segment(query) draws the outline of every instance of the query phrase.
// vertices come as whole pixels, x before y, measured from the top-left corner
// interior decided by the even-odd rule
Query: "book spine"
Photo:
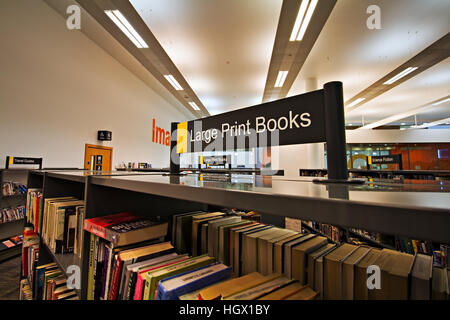
[[[120,276],[121,274],[122,265],[123,263],[120,257],[120,255],[117,255],[117,260],[113,274],[110,287],[109,300],[116,300],[117,298],[117,294]]]
[[[105,239],[105,236],[106,230],[104,227],[100,226],[97,225],[88,220],[85,220],[84,223],[84,230],[96,235],[97,236]]]
[[[105,246],[104,253],[104,263],[102,275],[102,284],[100,296],[103,299],[105,299],[105,294],[107,281],[107,277],[108,269],[110,261],[110,252],[109,247]]]
[[[90,242],[89,261],[88,280],[87,295],[87,299],[90,300],[94,300],[94,295],[93,297],[94,292],[93,287],[94,289],[94,261],[95,255],[94,257],[95,251],[95,240],[96,236],[95,235],[91,233],[90,238]]]

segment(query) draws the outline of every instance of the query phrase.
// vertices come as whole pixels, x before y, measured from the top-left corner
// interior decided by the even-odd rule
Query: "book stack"
[[[29,284],[33,284],[36,266],[38,261],[39,243],[39,237],[31,228],[27,227],[24,231],[23,241],[22,248],[22,255],[21,259],[22,265],[22,271],[21,278],[26,278]]]
[[[67,284],[67,279],[63,272],[58,268],[57,264],[53,262],[45,265],[37,266],[35,272],[34,282],[29,282],[34,284],[33,292],[35,300],[79,300],[76,291]]]
[[[179,297],[180,300],[314,300],[318,294],[308,286],[301,285],[299,281],[288,278],[280,274],[261,275],[258,271],[247,275],[232,279],[226,280],[210,286],[190,292]]]
[[[42,220],[42,206],[41,202],[42,198],[42,189],[34,189],[30,188],[27,192],[26,207],[26,211],[27,223],[33,224],[35,232],[39,233],[41,232],[40,227]]]
[[[25,206],[17,206],[19,207],[11,208],[5,208],[0,210],[0,223],[4,223],[22,219],[25,217]]]
[[[84,208],[84,201],[71,197],[60,197],[58,198],[48,198],[36,205],[36,213],[41,211],[38,207],[42,208],[43,214],[35,215],[35,231],[38,224],[42,239],[53,253],[68,253],[81,254],[81,250],[83,234]]]
[[[24,185],[20,183],[16,182],[4,182],[2,185],[2,195],[5,196],[10,196],[14,195],[25,194],[27,191],[27,187]]]
[[[168,223],[146,219],[129,212],[126,212],[84,220],[84,230],[90,232],[88,282],[87,297],[90,301],[99,299],[106,300],[133,299],[137,287],[144,288],[142,277],[138,279],[138,271],[149,266],[166,262],[165,258],[175,259],[173,246],[168,242],[163,241],[168,231]]]
[[[19,288],[19,300],[32,300],[32,292],[31,288],[27,279],[23,279],[20,281]]]

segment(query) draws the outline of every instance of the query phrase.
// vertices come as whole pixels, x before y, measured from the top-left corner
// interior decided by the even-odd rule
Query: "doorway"
[[[84,169],[90,170],[103,171],[112,171],[112,154],[113,148],[109,147],[87,144],[85,144],[85,152]]]

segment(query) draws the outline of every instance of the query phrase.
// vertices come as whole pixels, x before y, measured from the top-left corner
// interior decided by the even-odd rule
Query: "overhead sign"
[[[270,146],[322,142],[326,142],[324,114],[324,90],[318,90],[304,94],[233,111],[192,121],[177,124],[177,153],[194,152],[199,152],[207,150],[231,150]]]
[[[396,155],[378,156],[369,156],[367,162],[369,166],[375,164],[398,164],[401,171],[402,167],[402,155],[400,154],[394,154]]]
[[[6,169],[8,169],[10,165],[39,165],[39,168],[43,167],[42,166],[42,158],[35,158],[23,157],[19,157],[7,156],[6,159],[6,166],[5,164]]]
[[[231,162],[231,157],[226,155],[222,155],[224,156],[201,156],[200,163],[212,166],[224,165]]]

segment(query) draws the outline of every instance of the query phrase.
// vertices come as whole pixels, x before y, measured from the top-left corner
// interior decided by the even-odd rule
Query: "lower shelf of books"
[[[236,210],[200,211],[154,217],[125,212],[82,220],[83,204],[71,198],[54,198],[45,202],[42,217],[35,215],[36,221],[43,220],[41,237],[32,231],[24,241],[22,278],[27,279],[28,288],[24,282],[24,296],[39,300],[84,299],[93,300],[207,300],[213,299],[234,300],[302,300],[313,299],[336,300],[371,300],[446,299],[449,295],[449,271],[445,262],[439,266],[433,263],[433,255],[419,252],[412,254],[398,251],[377,242],[374,235],[356,230],[349,232],[334,226],[301,220],[295,230],[264,223],[264,215]],[[348,243],[349,235],[365,237],[367,242]],[[51,223],[50,216],[58,217],[58,223]]]

